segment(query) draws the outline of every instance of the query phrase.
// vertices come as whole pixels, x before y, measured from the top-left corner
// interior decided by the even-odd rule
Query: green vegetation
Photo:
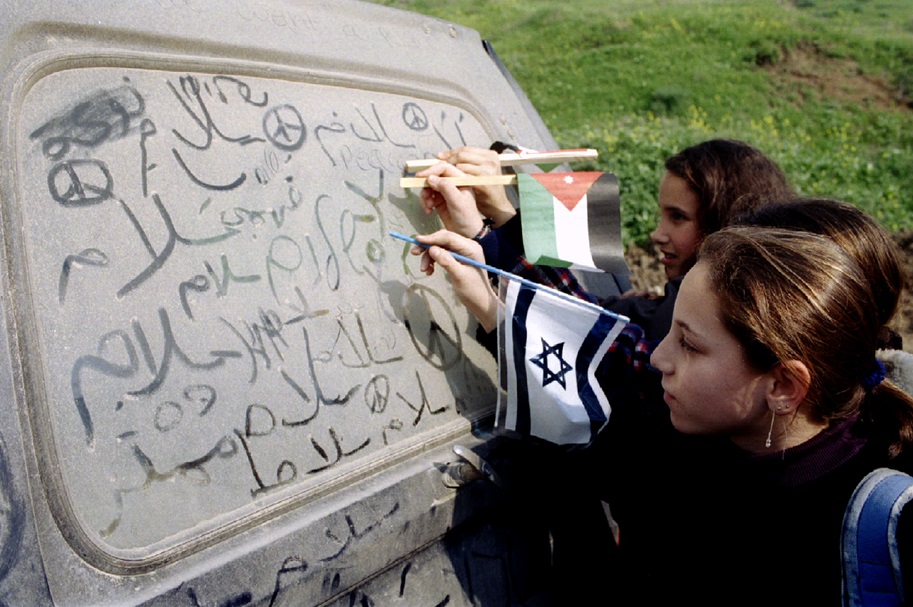
[[[597,164],[574,168],[606,170],[618,175],[622,189],[624,240],[643,243],[653,226],[656,190],[665,157],[686,146],[711,137],[733,137],[748,141],[775,158],[801,193],[848,200],[872,213],[892,232],[913,227],[913,17],[908,0],[517,0],[378,0],[379,4],[395,6],[471,27],[488,40],[524,89],[561,147],[594,147],[601,153]]]

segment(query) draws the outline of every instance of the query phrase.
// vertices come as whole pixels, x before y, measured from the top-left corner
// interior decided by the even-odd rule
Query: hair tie
[[[883,362],[876,358],[875,361],[875,369],[866,377],[861,382],[862,386],[866,392],[869,392],[884,380],[886,376],[886,368]]]

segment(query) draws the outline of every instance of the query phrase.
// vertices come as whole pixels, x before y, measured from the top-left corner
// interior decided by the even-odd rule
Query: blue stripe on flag
[[[531,424],[528,392],[526,388],[527,383],[526,370],[526,352],[527,332],[526,325],[528,312],[536,293],[535,289],[521,284],[516,300],[512,321],[514,362],[517,385],[523,388],[518,389],[516,397],[517,403],[515,430],[525,435],[530,435]]]
[[[615,324],[617,320],[601,313],[581,345],[575,363],[575,368],[578,391],[581,401],[591,421],[598,422],[598,427],[608,420],[593,388],[590,383],[588,372],[598,350]]]

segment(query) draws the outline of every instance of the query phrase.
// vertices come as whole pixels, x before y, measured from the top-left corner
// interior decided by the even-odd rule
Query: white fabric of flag
[[[518,173],[517,178],[521,211],[520,218],[525,255],[531,264],[570,268],[576,270],[628,274],[621,244],[620,204],[618,180],[612,173],[592,172]]]
[[[586,445],[607,423],[611,407],[595,376],[595,371],[614,340],[627,323],[629,319],[552,289],[501,277],[500,285],[504,316],[499,325],[499,361],[502,389],[497,405],[496,426],[509,434],[534,437],[560,445]]]

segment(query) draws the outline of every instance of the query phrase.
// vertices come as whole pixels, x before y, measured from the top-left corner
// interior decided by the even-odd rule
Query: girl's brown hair
[[[905,279],[903,254],[886,230],[881,227],[873,217],[851,204],[827,199],[805,198],[779,204],[765,205],[735,220],[738,224],[803,230],[826,236],[840,246],[856,260],[867,279],[876,301],[879,321],[886,326],[896,312],[901,293],[905,286]]]
[[[701,235],[706,235],[730,224],[735,217],[768,202],[778,202],[794,198],[794,193],[784,173],[775,162],[759,150],[744,142],[731,139],[712,139],[686,148],[666,160],[665,167],[667,171],[685,180],[699,200],[697,220]]]
[[[867,276],[853,257],[829,238],[803,231],[758,227],[738,226],[724,229],[705,238],[697,259],[707,267],[711,288],[719,298],[722,321],[744,347],[748,362],[759,369],[767,369],[781,362],[797,360],[807,364],[811,380],[804,406],[810,407],[809,414],[819,421],[831,422],[859,415],[869,424],[872,432],[884,437],[893,456],[913,442],[913,398],[886,381],[867,389],[864,382],[876,368],[875,354],[881,321]]]

